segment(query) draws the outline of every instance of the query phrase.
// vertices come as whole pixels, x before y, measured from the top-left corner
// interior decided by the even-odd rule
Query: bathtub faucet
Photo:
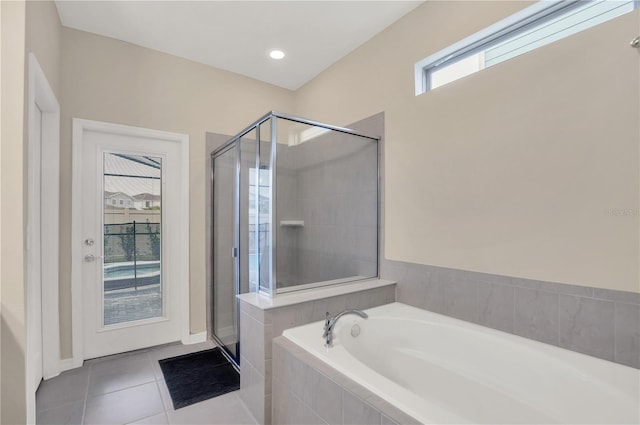
[[[330,313],[326,311],[326,316],[323,337],[326,341],[324,346],[329,348],[333,347],[333,337],[334,339],[333,330],[335,325],[339,318],[345,315],[350,314],[354,314],[366,319],[368,317],[367,313],[360,310],[353,309],[349,309],[335,315],[336,316],[331,317]]]

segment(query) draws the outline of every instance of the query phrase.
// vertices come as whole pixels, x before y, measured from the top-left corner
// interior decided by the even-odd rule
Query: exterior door
[[[189,285],[181,272],[184,260],[182,235],[189,232],[184,227],[182,203],[189,199],[183,193],[182,146],[177,142],[141,135],[123,134],[119,132],[85,130],[82,134],[81,175],[81,239],[73,242],[81,244],[81,282],[83,310],[83,359],[92,358],[181,340],[181,324],[187,317],[188,311],[181,311],[180,294],[182,285]]]

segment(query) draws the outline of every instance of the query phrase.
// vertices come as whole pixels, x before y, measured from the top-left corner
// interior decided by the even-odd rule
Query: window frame
[[[417,62],[414,67],[415,77],[415,96],[421,95],[431,90],[430,76],[432,72],[490,48],[535,26],[555,18],[574,9],[597,0],[559,0],[555,1],[541,0],[536,3],[494,24]],[[638,0],[634,0],[634,10],[638,8]]]

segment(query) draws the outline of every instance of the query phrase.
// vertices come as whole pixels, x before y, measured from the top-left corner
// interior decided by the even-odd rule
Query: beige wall
[[[637,11],[417,97],[414,93],[413,65],[417,61],[528,5],[517,1],[449,2],[429,1],[308,83],[296,93],[296,114],[342,125],[383,110],[386,114],[386,255],[389,259],[535,279],[639,292],[638,206],[640,86],[639,50],[629,48],[629,41],[638,34],[639,15]]]
[[[1,402],[2,408],[0,422],[10,424],[24,423],[28,420],[34,420],[27,413],[26,384],[26,284],[24,238],[26,203],[26,132],[28,68],[27,53],[34,52],[55,93],[59,94],[60,25],[53,2],[0,2],[2,10],[2,108],[1,204],[12,206],[2,210],[1,225],[2,240],[0,260],[2,264],[1,275],[2,306],[1,365]]]
[[[0,281],[0,382],[2,382],[2,367],[1,363],[2,345],[2,299],[1,292],[2,286]],[[0,242],[2,239],[2,195],[1,197],[2,189],[2,174],[0,171]],[[3,57],[2,54],[2,8],[0,4],[0,73],[1,71]],[[2,84],[0,80],[0,140],[1,142],[2,128],[2,112],[1,114],[2,106]],[[0,422],[2,418],[2,386],[0,383]],[[2,275],[2,253],[1,242],[0,243],[0,279]],[[0,142],[0,164],[2,164],[2,148]]]
[[[0,279],[2,298],[0,325],[1,338],[0,373],[2,377],[0,384],[2,410],[0,420],[4,424],[17,424],[26,422],[26,373],[25,366],[26,328],[24,250],[24,237],[23,233],[24,217],[23,197],[25,188],[23,152],[24,145],[25,33],[25,2],[2,2],[0,4],[1,12],[1,57],[0,82],[2,95],[1,106],[1,125],[0,201],[3,206],[10,204],[11,208],[3,208],[0,224],[2,236],[0,247],[1,274]]]
[[[291,112],[293,104],[293,92],[231,73],[116,40],[63,27],[62,34],[62,66],[61,181],[61,319],[63,357],[71,356],[70,251],[71,124],[74,117],[150,128],[188,134],[190,138],[190,272],[191,333],[206,331],[205,241],[205,131],[234,134],[271,109]]]
[[[61,43],[61,33],[62,29],[55,5],[52,1],[35,1],[31,0],[26,2],[27,6],[26,15],[26,50],[27,54],[30,52],[34,53],[48,81],[58,100],[60,100],[60,65]]]

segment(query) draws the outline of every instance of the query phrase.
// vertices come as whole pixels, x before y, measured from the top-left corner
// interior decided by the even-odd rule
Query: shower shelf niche
[[[293,228],[300,227],[304,227],[304,220],[281,220],[280,223],[280,227],[295,227]]]

